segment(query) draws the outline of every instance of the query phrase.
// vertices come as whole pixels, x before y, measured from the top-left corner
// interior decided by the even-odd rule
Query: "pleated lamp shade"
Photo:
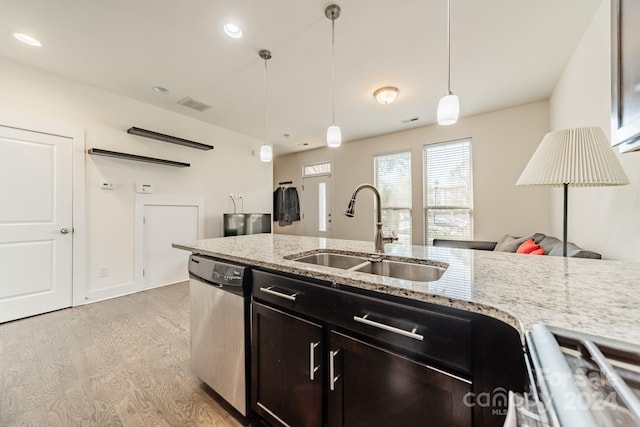
[[[565,129],[547,133],[526,166],[516,184],[517,186],[532,185],[561,186],[565,184],[573,186],[607,186],[624,185],[629,183],[628,179],[608,141],[602,129],[598,127],[584,127],[580,128]]]

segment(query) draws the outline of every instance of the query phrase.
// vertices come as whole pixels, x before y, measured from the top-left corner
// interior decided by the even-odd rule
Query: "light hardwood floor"
[[[106,301],[58,311],[0,325],[0,426],[198,426],[235,427],[246,425],[247,421],[237,419],[225,409],[229,407],[212,393],[190,370],[189,341],[189,308],[188,281]]]

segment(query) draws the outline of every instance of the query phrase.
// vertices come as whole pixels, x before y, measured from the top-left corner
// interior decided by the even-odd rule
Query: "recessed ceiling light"
[[[33,46],[40,47],[43,45],[38,40],[33,37],[26,34],[15,32],[17,33],[13,33],[13,36],[18,40],[24,43]]]
[[[383,87],[376,90],[373,94],[376,99],[378,103],[385,105],[394,102],[399,93],[398,88],[389,86]]]
[[[233,38],[241,38],[243,33],[239,26],[235,24],[231,23],[228,23],[223,26],[224,30],[227,35]]]
[[[163,87],[159,86],[153,86],[152,89],[156,92],[164,95],[169,93],[169,90]]]

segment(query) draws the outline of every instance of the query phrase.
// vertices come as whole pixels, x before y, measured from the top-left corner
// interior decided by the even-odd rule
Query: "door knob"
[[[63,228],[59,231],[63,234],[67,234],[71,231],[67,228]]]

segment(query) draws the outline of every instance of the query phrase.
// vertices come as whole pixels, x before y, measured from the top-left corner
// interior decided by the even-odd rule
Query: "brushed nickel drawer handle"
[[[368,319],[369,313],[361,317],[357,316],[353,316],[353,320],[357,322],[361,323],[381,329],[401,335],[414,339],[421,341],[424,341],[424,336],[416,333],[417,328],[415,328],[411,331],[407,331],[396,327],[385,324]]]
[[[297,293],[291,294],[291,295],[279,292],[272,289],[274,287],[270,286],[265,288],[263,287],[260,288],[260,291],[289,300],[294,301],[296,301]]]

